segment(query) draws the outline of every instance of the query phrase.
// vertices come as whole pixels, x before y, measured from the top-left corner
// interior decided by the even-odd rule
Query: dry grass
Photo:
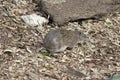
[[[28,26],[23,23],[20,18],[20,15],[29,13],[33,13],[33,11],[35,8],[35,4],[32,3],[32,1],[22,0],[22,1],[18,3],[17,0],[4,0],[0,1],[0,54],[0,80],[82,80],[86,78],[88,78],[88,80],[101,80],[105,79],[110,76],[114,73],[116,73],[120,71],[120,13],[110,14],[104,17],[100,18],[100,20],[91,20],[82,21],[80,25],[79,22],[73,22],[61,27],[61,28],[68,29],[77,29],[83,32],[89,37],[89,41],[86,41],[78,46],[72,50],[71,51],[67,50],[63,53],[59,54],[57,58],[49,56],[47,52],[45,51],[40,52],[42,40],[41,35],[45,35],[49,29],[54,28],[59,28],[56,26],[52,26],[48,25],[44,26],[44,30],[40,30],[40,31],[36,28]]]

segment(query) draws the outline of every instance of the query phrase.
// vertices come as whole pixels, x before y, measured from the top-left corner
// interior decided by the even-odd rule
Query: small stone
[[[35,14],[30,14],[32,15],[25,15],[21,16],[21,19],[28,25],[32,26],[36,26],[40,25],[41,26],[46,23],[48,23],[48,20],[45,18],[39,15]]]

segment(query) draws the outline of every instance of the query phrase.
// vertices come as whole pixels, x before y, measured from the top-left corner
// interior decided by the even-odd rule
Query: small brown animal
[[[87,38],[86,35],[76,30],[76,31],[67,30],[61,29],[58,29],[54,30],[50,30],[46,35],[44,39],[44,43],[43,44],[46,49],[51,53],[55,53],[62,52],[67,48],[68,48],[72,49],[74,46],[82,41],[83,41]]]

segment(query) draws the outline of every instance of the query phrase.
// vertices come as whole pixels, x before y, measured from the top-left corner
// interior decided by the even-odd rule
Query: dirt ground
[[[115,14],[109,14],[105,16],[98,19],[92,19],[74,22],[70,22],[67,24],[63,26],[59,27],[52,24],[49,25],[39,26],[43,28],[42,29],[38,27],[31,27],[27,25],[21,20],[20,16],[24,14],[26,14],[37,13],[35,5],[37,4],[32,3],[32,0],[26,1],[28,0],[1,0],[0,3],[0,80],[106,80],[111,76],[116,73],[120,72],[120,13],[115,12]],[[50,30],[48,29],[55,29],[57,28],[61,28],[69,30],[73,30],[77,29],[81,31],[87,35],[89,37],[89,41],[86,41],[78,45],[73,49],[71,50],[67,50],[63,53],[61,53],[56,57],[50,56],[48,52],[45,50],[41,50],[42,46],[42,41],[43,43],[42,37],[44,38],[45,34]]]

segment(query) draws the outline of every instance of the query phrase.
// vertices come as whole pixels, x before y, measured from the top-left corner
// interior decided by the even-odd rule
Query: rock
[[[69,21],[72,21],[80,19],[89,18],[90,18],[97,15],[102,15],[108,13],[114,12],[116,11],[120,12],[120,0],[38,0],[37,1],[38,2],[39,1],[39,5],[40,9],[49,15],[50,15],[50,18],[56,23],[60,25],[65,23]],[[34,0],[35,1],[37,0]]]

